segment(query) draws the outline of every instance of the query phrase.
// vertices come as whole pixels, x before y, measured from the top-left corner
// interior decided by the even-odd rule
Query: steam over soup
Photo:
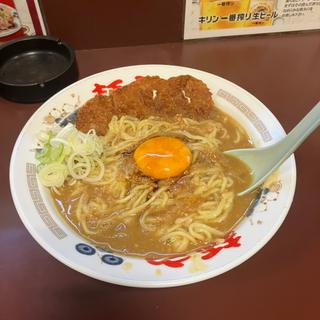
[[[36,156],[41,164],[38,175],[41,183],[49,188],[59,213],[77,232],[100,247],[131,255],[155,257],[184,253],[220,240],[237,224],[256,193],[238,197],[238,193],[250,184],[251,179],[249,169],[240,161],[224,155],[223,150],[252,146],[244,129],[232,118],[213,106],[210,92],[203,82],[187,75],[164,80],[157,77],[145,77],[104,97],[98,96],[87,102],[79,111],[76,127],[69,125],[57,133],[47,135],[44,140],[44,150]]]

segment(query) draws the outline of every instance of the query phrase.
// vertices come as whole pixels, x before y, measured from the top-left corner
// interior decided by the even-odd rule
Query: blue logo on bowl
[[[96,252],[96,250],[92,247],[88,245],[83,243],[80,243],[75,246],[75,247],[78,252],[85,255],[94,255]]]
[[[101,259],[104,263],[111,265],[119,265],[123,263],[123,259],[120,257],[115,256],[110,254],[106,254],[102,256]]]

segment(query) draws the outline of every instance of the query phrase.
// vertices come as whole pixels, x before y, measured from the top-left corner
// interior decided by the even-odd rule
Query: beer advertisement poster
[[[320,29],[320,0],[186,0],[185,13],[184,39],[188,39],[212,37],[265,33],[306,30]]]

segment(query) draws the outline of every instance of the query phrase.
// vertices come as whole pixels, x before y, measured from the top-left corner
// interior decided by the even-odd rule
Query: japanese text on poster
[[[186,0],[185,32],[184,37],[186,39],[233,35],[289,31],[315,29],[320,29],[320,0]]]

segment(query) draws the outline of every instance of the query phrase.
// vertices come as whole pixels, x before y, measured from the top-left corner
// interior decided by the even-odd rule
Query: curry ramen
[[[162,113],[156,98],[161,99],[161,86],[153,81],[153,89],[146,88],[146,80],[132,84],[149,97],[146,113],[136,111],[147,107],[140,103],[136,109],[129,104],[134,98],[129,101],[128,112],[119,109],[113,96],[119,89],[105,98],[99,97],[94,98],[81,108],[77,121],[77,128],[70,125],[58,132],[49,134],[43,138],[45,148],[36,156],[40,163],[38,175],[41,183],[48,187],[60,213],[68,223],[80,234],[98,246],[125,254],[153,257],[157,257],[184,253],[214,242],[219,242],[239,222],[256,193],[238,197],[237,193],[246,188],[251,180],[249,169],[240,161],[224,155],[223,150],[244,147],[253,147],[244,129],[234,120],[211,104],[207,105],[208,112],[204,113],[192,104],[192,100],[197,100],[199,92],[205,94],[209,91],[201,81],[188,76],[173,89],[180,91],[180,96],[171,92],[172,100],[160,100],[181,106],[175,109],[174,114]],[[102,99],[106,99],[106,105],[113,103],[112,117],[108,111],[101,113]],[[94,100],[98,101],[98,108],[94,109]],[[183,104],[179,103],[182,96],[185,100]],[[92,110],[97,110],[98,114],[93,114]],[[91,122],[91,128],[86,126]]]

